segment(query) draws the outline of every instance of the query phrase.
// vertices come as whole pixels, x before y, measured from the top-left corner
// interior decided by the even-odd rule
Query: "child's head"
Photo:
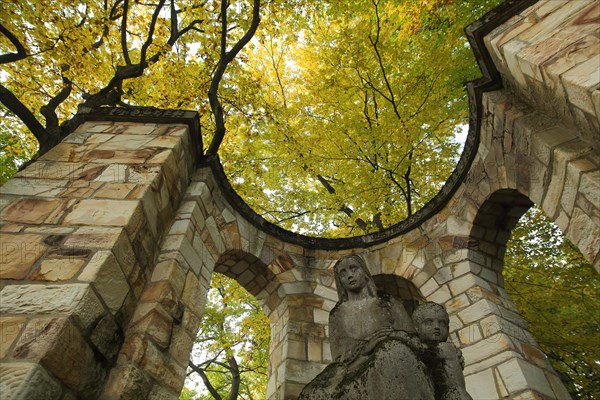
[[[449,317],[444,307],[434,302],[425,302],[417,307],[414,312],[412,317],[414,322],[415,328],[421,340],[429,342],[444,342],[448,339],[449,331]]]

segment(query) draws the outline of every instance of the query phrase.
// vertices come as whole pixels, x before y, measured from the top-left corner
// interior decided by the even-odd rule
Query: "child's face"
[[[424,312],[422,321],[415,327],[422,341],[445,342],[448,337],[449,331],[448,327],[449,323],[447,316],[442,310],[428,310]]]

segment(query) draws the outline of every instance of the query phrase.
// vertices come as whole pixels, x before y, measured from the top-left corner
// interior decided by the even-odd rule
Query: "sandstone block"
[[[97,146],[96,149],[103,150],[136,150],[146,147],[144,146],[155,138],[151,136],[128,134],[120,134],[116,135],[109,140]]]
[[[68,182],[65,180],[35,179],[15,177],[0,187],[0,194],[6,195],[27,196],[54,197],[59,194]]]
[[[3,220],[27,224],[36,224],[41,225],[45,222],[50,224],[54,224],[58,222],[58,218],[66,208],[68,203],[66,200],[56,199],[28,198],[20,200],[3,210],[0,218]]]
[[[130,291],[130,287],[126,278],[111,251],[104,251],[94,256],[79,276],[79,281],[90,282],[96,288],[97,292],[111,311],[113,315],[119,311],[126,297]]]
[[[182,293],[185,281],[185,271],[176,260],[166,260],[158,263],[154,269],[151,279],[152,282],[156,282],[165,281],[169,282],[176,294]]]
[[[471,395],[473,399],[495,399],[499,397],[494,382],[493,369],[488,369],[465,377],[467,392]]]
[[[499,366],[498,369],[506,386],[510,393],[516,393],[523,390],[531,389],[550,397],[554,397],[554,393],[542,369],[535,366],[522,359],[513,359]]]
[[[600,62],[600,56],[596,56],[580,64],[564,73],[561,77],[565,90],[568,96],[569,102],[591,115],[595,115],[596,111],[592,100],[591,93],[592,89],[600,85],[600,77],[598,73],[598,66]]]
[[[170,388],[165,387],[161,385],[155,384],[152,388],[147,398],[149,400],[170,400],[178,398],[179,393]]]
[[[137,400],[146,398],[149,392],[151,385],[149,378],[137,367],[130,363],[122,363],[113,368],[106,383],[102,394],[102,398],[110,399],[133,400]]]
[[[182,297],[182,302],[193,311],[196,315],[202,315],[202,314],[206,300],[207,289],[203,287],[200,283],[198,279],[193,272],[188,272],[185,283],[184,290]]]
[[[127,127],[124,133],[132,135],[147,135],[155,133],[158,133],[157,125],[150,123],[147,124],[143,123],[132,123]]]
[[[172,333],[171,342],[169,346],[169,352],[175,361],[182,367],[187,368],[190,357],[191,352],[194,344],[194,338],[189,335],[185,329],[181,326],[174,326]]]
[[[31,268],[46,251],[47,247],[43,242],[43,236],[34,234],[14,234],[0,233],[0,259],[1,263],[0,270],[0,279],[24,279],[29,273]]]
[[[60,385],[43,367],[38,364],[23,362],[18,363],[0,364],[0,390],[3,400],[20,400],[24,399],[31,400],[57,400],[61,398],[62,390]]]
[[[78,318],[85,329],[103,313],[104,309],[88,284],[78,284],[46,285],[10,285],[3,287],[0,293],[0,314],[56,314],[63,313]]]
[[[86,263],[85,259],[80,258],[73,256],[50,255],[43,260],[38,270],[35,270],[31,278],[32,280],[49,281],[66,281],[72,279],[80,270],[82,266]]]
[[[444,303],[452,298],[452,296],[448,287],[449,286],[443,285],[445,286],[442,286],[432,294],[427,297],[428,300],[431,301],[441,304],[445,304]]]
[[[40,361],[45,366],[67,386],[84,397],[94,397],[97,393],[104,376],[103,368],[97,362],[93,352],[83,338],[77,327],[66,318],[46,318],[44,319],[35,319],[29,322],[15,347],[13,354],[15,358]]]
[[[508,336],[498,333],[498,334],[485,340],[481,340],[472,345],[462,348],[466,365],[474,364],[506,351],[513,350],[514,347]],[[465,369],[465,375],[467,372]]]
[[[15,341],[19,335],[23,326],[27,320],[26,317],[0,317],[0,359],[5,358],[9,353],[9,349]]]
[[[140,217],[135,215],[140,212],[138,202],[133,200],[114,200],[92,199],[82,199],[67,215],[63,224],[99,226],[126,226],[132,224],[134,219]]]
[[[477,324],[472,324],[458,331],[458,333],[461,345],[468,345],[476,342],[482,339],[481,330]]]
[[[106,359],[110,363],[115,360],[123,340],[121,330],[115,321],[113,317],[109,315],[105,315],[98,323],[94,329],[90,337],[91,341],[96,348]]]

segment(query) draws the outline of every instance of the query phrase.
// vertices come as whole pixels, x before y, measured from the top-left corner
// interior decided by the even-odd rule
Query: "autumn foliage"
[[[60,0],[10,0],[3,3],[0,18],[0,184],[6,181],[27,159],[48,150],[73,130],[73,116],[80,110],[102,106],[148,106],[199,111],[206,153],[218,154],[235,189],[259,214],[283,227],[311,235],[342,237],[382,230],[414,213],[437,193],[454,168],[462,147],[460,138],[469,120],[465,83],[480,74],[462,29],[498,4],[501,0],[355,0],[351,1],[253,0],[232,1],[158,0],[152,3],[133,0],[64,1]],[[506,285],[545,350],[565,376],[572,392],[590,399],[597,385],[599,351],[586,345],[586,338],[597,338],[597,321],[598,303],[590,300],[598,290],[597,275],[588,275],[588,267],[565,242],[556,243],[557,231],[533,213],[514,235],[519,238],[533,235],[538,239],[522,240],[506,258]],[[264,325],[243,322],[242,329],[257,328],[259,332],[245,335],[255,338],[254,346],[233,343],[240,332],[216,332],[215,327],[226,327],[226,314],[240,312],[233,319],[259,322],[256,303],[241,311],[228,303],[228,296],[241,296],[239,290],[217,279],[215,289],[226,295],[208,308],[200,338],[215,337],[214,344],[201,342],[211,359],[193,362],[227,396],[233,386],[224,380],[233,356],[239,370],[255,370],[257,375],[238,382],[237,391],[253,399],[263,370],[256,362],[266,362]],[[225,345],[245,350],[235,354],[217,348]],[[533,252],[532,245],[552,243]]]

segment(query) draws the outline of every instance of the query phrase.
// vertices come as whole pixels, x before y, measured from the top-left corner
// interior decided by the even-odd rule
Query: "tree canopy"
[[[592,266],[572,243],[564,238],[557,226],[537,208],[531,208],[521,219],[513,231],[511,238],[507,244],[504,272],[506,290],[528,324],[533,335],[574,398],[591,400],[599,398],[600,390],[600,349],[598,345],[600,341],[600,298],[600,278]]]
[[[454,168],[461,147],[456,138],[467,122],[467,102],[464,83],[480,75],[462,29],[500,1],[496,0],[361,0],[342,3],[334,1],[266,0],[219,1],[161,0],[151,4],[137,0],[87,1],[27,0],[8,4],[0,22],[0,65],[0,101],[11,135],[0,134],[8,149],[0,155],[6,167],[17,151],[28,156],[34,152],[33,133],[44,153],[72,130],[70,119],[79,107],[110,105],[137,105],[200,110],[207,154],[219,154],[235,189],[260,215],[287,228],[321,236],[350,236],[380,230],[410,216],[436,194]]]
[[[349,1],[255,0],[156,0],[150,3],[139,0],[22,0],[5,2],[0,13],[0,185],[38,151],[45,152],[73,130],[72,117],[78,110],[100,106],[150,106],[200,111],[206,154],[218,154],[235,189],[259,214],[285,228],[313,235],[343,237],[381,230],[413,214],[438,192],[454,167],[460,151],[459,136],[468,120],[465,82],[480,75],[462,29],[498,4],[501,0],[353,0]],[[585,336],[596,335],[597,302],[592,301],[599,282],[573,249],[534,213],[515,232],[514,251],[506,254],[507,287],[541,345],[571,382],[570,391],[589,399],[598,387],[598,351],[590,348]],[[204,371],[224,398],[231,389],[222,378],[235,361],[239,369],[255,369],[264,356],[235,356],[204,343],[210,362],[197,361],[195,366]],[[208,309],[202,329],[226,328],[229,312],[238,312],[235,321],[254,315],[255,306],[240,308],[216,298]],[[221,346],[231,345],[232,337],[206,331]],[[218,293],[240,293],[222,282]],[[549,330],[546,315],[559,318]],[[249,385],[246,393],[257,393]]]

